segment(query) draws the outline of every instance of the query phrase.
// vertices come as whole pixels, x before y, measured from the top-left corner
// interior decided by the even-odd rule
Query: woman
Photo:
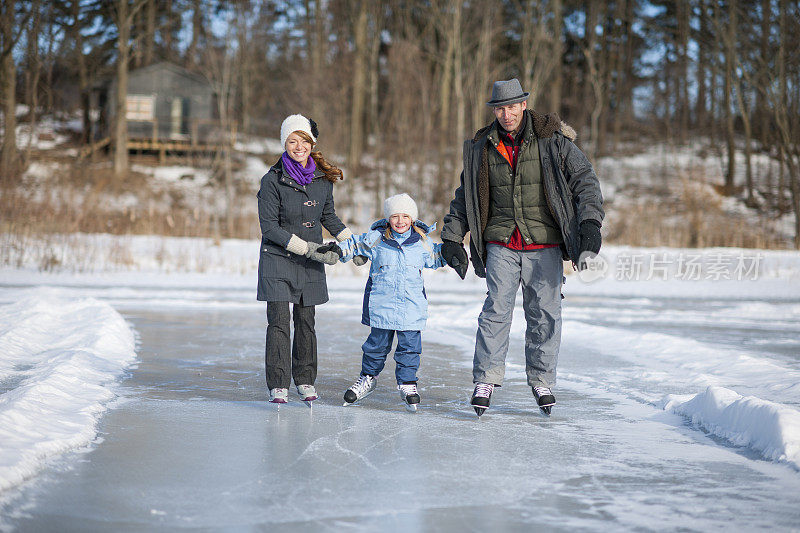
[[[267,385],[270,391],[270,403],[287,403],[288,391],[292,377],[302,401],[310,402],[318,398],[314,387],[317,371],[317,343],[314,326],[315,306],[328,301],[324,263],[334,264],[342,253],[336,245],[321,245],[323,225],[339,242],[353,235],[335,213],[332,191],[334,183],[343,178],[341,170],[327,162],[320,152],[312,150],[317,140],[317,124],[300,114],[287,117],[281,125],[281,141],[285,149],[280,159],[262,179],[257,197],[262,239],[259,265],[258,300],[267,302],[267,321],[265,365]],[[289,303],[293,304],[294,338],[290,349]]]

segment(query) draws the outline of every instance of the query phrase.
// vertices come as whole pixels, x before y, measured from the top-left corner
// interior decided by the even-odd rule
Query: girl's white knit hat
[[[310,120],[304,116],[299,114],[287,116],[287,118],[282,122],[280,134],[281,146],[285,146],[288,136],[295,131],[300,131],[304,132],[310,136],[315,144],[317,140],[316,137],[312,132],[312,126]]]
[[[414,200],[407,193],[401,193],[387,198],[384,202],[384,216],[387,220],[392,215],[400,213],[409,215],[415,222],[418,218],[418,209]]]

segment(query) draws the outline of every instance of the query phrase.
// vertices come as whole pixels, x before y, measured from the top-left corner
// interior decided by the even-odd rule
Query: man
[[[540,408],[548,415],[556,400],[551,390],[555,384],[561,329],[561,285],[564,280],[562,258],[580,266],[581,254],[599,252],[601,241],[600,229],[604,215],[598,179],[585,155],[573,143],[575,132],[554,114],[543,115],[527,109],[528,93],[523,91],[518,79],[494,82],[491,100],[487,104],[493,108],[496,119],[464,143],[461,181],[444,219],[442,256],[464,278],[469,260],[461,242],[469,230],[471,259],[477,276],[486,278],[488,292],[478,323],[473,368],[474,390],[471,403],[479,417],[488,408],[493,389],[502,385],[516,291],[522,285],[524,314],[526,319],[525,352],[527,381]]]

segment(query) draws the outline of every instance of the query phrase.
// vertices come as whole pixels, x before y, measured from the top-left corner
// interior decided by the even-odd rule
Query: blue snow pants
[[[398,331],[373,327],[362,347],[363,352],[361,373],[376,376],[383,370],[388,354],[391,350],[394,336],[396,332],[398,341],[394,354],[396,365],[395,376],[398,384],[417,381],[416,373],[419,367],[422,347],[421,342],[421,331],[417,330]]]

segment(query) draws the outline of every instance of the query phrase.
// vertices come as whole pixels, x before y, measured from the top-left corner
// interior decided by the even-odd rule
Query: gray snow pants
[[[509,336],[517,291],[521,283],[522,287],[524,313],[527,324],[525,336],[525,352],[526,372],[528,385],[551,387],[555,385],[557,361],[561,337],[561,289],[563,278],[563,265],[560,248],[556,247],[529,251],[519,251],[495,244],[488,244],[486,268],[487,296],[478,320],[478,327],[473,365],[473,381],[502,385],[509,342]]]

